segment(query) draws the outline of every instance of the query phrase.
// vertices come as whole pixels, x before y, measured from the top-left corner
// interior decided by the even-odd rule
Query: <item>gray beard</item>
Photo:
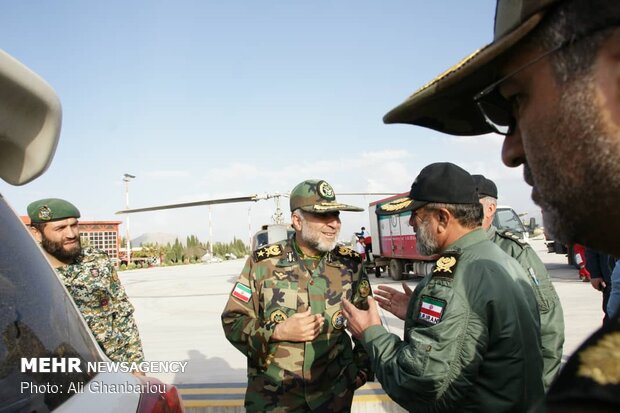
[[[428,230],[428,223],[421,223],[418,227],[416,234],[416,249],[419,254],[426,256],[430,256],[440,252],[438,244],[432,236]]]

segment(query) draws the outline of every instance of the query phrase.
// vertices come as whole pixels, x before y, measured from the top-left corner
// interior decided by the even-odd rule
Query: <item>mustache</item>
[[[534,186],[534,179],[530,168],[528,164],[524,162],[523,176],[526,183],[531,186]]]

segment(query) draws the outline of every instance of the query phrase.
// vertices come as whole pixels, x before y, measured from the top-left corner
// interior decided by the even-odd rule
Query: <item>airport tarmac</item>
[[[168,383],[173,383],[178,386],[188,412],[244,411],[242,407],[246,378],[246,357],[228,343],[221,328],[220,315],[230,292],[244,264],[244,259],[218,263],[163,267],[121,272],[120,277],[136,310],[135,315],[142,339],[146,358],[155,361],[188,361],[184,372],[149,374]],[[548,254],[542,240],[532,240],[531,243],[547,267],[562,302],[566,325],[565,358],[573,352],[583,340],[599,327],[602,319],[601,294],[579,279],[577,269],[568,265],[565,255]],[[404,411],[389,400],[377,382],[365,386],[356,393],[353,410],[357,412],[399,412]],[[383,322],[391,332],[402,337],[403,323],[390,314],[381,310]],[[400,288],[400,283],[384,277],[378,278],[370,274],[371,285],[389,284]],[[418,280],[407,280],[412,288]]]

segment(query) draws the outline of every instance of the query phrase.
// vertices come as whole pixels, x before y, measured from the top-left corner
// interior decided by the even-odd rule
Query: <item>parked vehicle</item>
[[[400,280],[412,277],[423,277],[431,271],[435,262],[436,256],[423,256],[417,253],[415,233],[409,223],[411,212],[409,211],[398,214],[385,216],[378,216],[375,212],[381,205],[400,198],[407,197],[409,193],[403,193],[370,203],[368,208],[372,238],[373,264],[375,275],[380,278],[386,271],[393,280]],[[526,241],[529,237],[528,232],[517,214],[510,206],[498,206],[493,225],[500,230],[508,230]]]
[[[372,234],[372,251],[375,275],[380,278],[386,271],[392,279],[397,280],[407,279],[412,276],[424,276],[429,272],[434,264],[434,257],[419,255],[416,250],[416,238],[412,227],[408,223],[411,216],[410,211],[388,216],[379,216],[374,212],[381,205],[399,198],[406,197],[409,193],[403,193],[376,201],[369,204],[370,233]]]
[[[110,362],[97,343],[69,294],[27,229],[4,198],[0,195],[0,412],[144,412],[182,412],[183,408],[175,387],[166,385],[153,378],[136,376],[130,373],[89,371],[86,367],[88,362]],[[22,185],[41,175],[50,164],[58,141],[61,121],[60,104],[54,90],[39,77],[0,49],[0,178],[13,185]],[[26,368],[22,360],[28,360],[36,367],[39,360],[55,360],[59,363],[71,359],[82,368]],[[145,389],[147,385],[149,391],[108,391],[117,388]]]

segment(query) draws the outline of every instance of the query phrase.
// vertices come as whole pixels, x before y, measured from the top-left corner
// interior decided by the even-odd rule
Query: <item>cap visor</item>
[[[376,207],[375,213],[380,216],[392,215],[397,214],[404,212],[413,210],[416,203],[420,204],[420,201],[415,201],[408,197],[402,197],[380,205]]]
[[[477,135],[493,132],[479,112],[473,99],[476,94],[494,81],[497,76],[497,62],[500,57],[535,28],[542,19],[542,12],[532,16],[510,33],[468,56],[414,93],[404,102],[387,113],[382,120],[387,124],[398,123],[412,124],[430,128],[442,132],[455,135]]]
[[[327,213],[337,211],[361,212],[365,210],[362,208],[340,203],[334,202],[323,202],[323,203],[302,207],[300,208],[305,211],[319,214],[323,213]]]

